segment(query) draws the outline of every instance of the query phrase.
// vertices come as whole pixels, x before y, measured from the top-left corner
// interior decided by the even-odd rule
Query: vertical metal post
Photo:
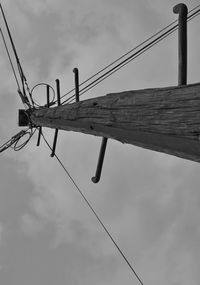
[[[51,86],[47,85],[47,105],[46,105],[48,109],[50,106],[50,87]],[[38,136],[37,145],[39,148],[41,139],[42,131],[42,127],[39,127],[39,131]]]
[[[55,155],[56,146],[57,142],[58,134],[58,129],[55,129],[54,139],[53,144],[51,156],[52,157],[56,156]]]
[[[78,68],[74,68],[73,71],[75,75],[75,94],[76,102],[79,102],[79,72]]]
[[[51,86],[47,85],[47,106],[49,109],[50,105],[50,87]]]
[[[59,107],[61,104],[60,91],[60,83],[59,79],[56,79],[56,83],[57,95],[57,103]]]
[[[58,134],[58,129],[55,129],[54,139],[53,144],[52,150],[51,157],[54,157],[55,155],[56,146],[57,142]],[[56,83],[57,95],[57,103],[59,107],[61,105],[60,90],[60,83],[59,79],[56,79]]]
[[[39,148],[40,144],[42,131],[42,127],[39,127],[39,131],[38,136],[37,145]]]
[[[175,6],[174,5],[173,11],[174,13],[179,14],[178,22],[179,26],[178,33],[178,51],[179,63],[178,80],[178,84],[179,86],[188,84],[187,83],[187,19],[188,9],[186,5],[181,3]]]

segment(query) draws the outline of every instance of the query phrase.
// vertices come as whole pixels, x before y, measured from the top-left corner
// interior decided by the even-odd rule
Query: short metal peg
[[[51,156],[52,157],[56,156],[55,155],[56,146],[57,142],[58,134],[58,129],[55,129],[54,139],[53,144]]]
[[[50,106],[50,86],[49,85],[45,86],[47,87],[47,104],[46,105],[48,109]],[[41,139],[42,132],[42,128],[40,125],[38,135],[37,145],[39,148]]]
[[[51,107],[50,106],[50,87],[51,86],[47,85],[47,108]]]
[[[54,139],[53,144],[52,150],[51,157],[54,157],[55,155],[56,146],[57,142],[58,134],[58,129],[55,129]],[[56,83],[57,95],[57,103],[59,107],[61,105],[60,90],[60,83],[59,79],[56,79]]]
[[[78,68],[74,68],[73,71],[75,75],[75,94],[76,102],[79,102],[79,72]]]
[[[56,79],[56,83],[57,97],[57,105],[60,106],[61,104],[60,89],[60,80],[58,79]]]
[[[37,147],[41,146],[40,145],[41,138],[42,132],[42,127],[39,127],[38,138],[37,143]]]
[[[96,172],[95,176],[91,179],[93,183],[98,183],[100,180],[102,170],[104,159],[107,143],[108,139],[104,137],[102,139],[101,147],[99,155],[99,159],[98,160]]]

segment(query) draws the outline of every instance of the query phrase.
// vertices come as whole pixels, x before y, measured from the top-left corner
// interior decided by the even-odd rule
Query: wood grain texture
[[[200,162],[200,84],[194,84],[185,86],[141,90],[116,93],[71,104],[48,109],[33,110],[31,117],[32,123],[38,126],[42,126],[59,129],[79,132],[116,139],[123,143],[127,143],[170,154]]]

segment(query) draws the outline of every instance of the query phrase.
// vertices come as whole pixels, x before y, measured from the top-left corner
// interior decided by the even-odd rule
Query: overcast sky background
[[[88,198],[130,262],[146,285],[198,285],[200,278],[200,201],[199,180],[200,166],[196,163],[109,140],[101,182],[95,186],[90,180],[95,173],[101,138],[74,133],[60,132],[57,148],[57,153],[84,193]],[[4,285],[64,285],[104,285],[139,284],[78,193],[56,161],[50,157],[50,153],[44,142],[37,149],[35,136],[26,148],[19,152],[8,150],[0,155],[0,283]],[[151,35],[175,20],[178,16],[171,12],[177,1],[155,0],[21,0],[10,1],[2,1],[23,68],[31,88],[39,82],[46,82],[55,86],[55,79],[59,78],[61,82],[62,94],[71,89],[74,83],[72,68],[79,67],[81,81],[86,79],[100,69]],[[91,91],[84,98],[101,96],[107,93],[153,87],[177,85],[177,33],[171,36]],[[0,94],[1,98],[0,111],[0,139],[2,143],[19,131],[17,113],[19,108],[23,108],[17,93],[17,89],[2,41],[0,41],[0,71],[1,79]],[[199,82],[200,17],[189,23],[188,56],[188,83]],[[194,0],[185,2],[190,10],[200,2]],[[49,141],[53,140],[54,130],[44,130]],[[2,17],[0,23],[3,28]]]

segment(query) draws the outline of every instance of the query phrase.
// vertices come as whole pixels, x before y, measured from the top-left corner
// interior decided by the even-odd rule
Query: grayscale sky
[[[97,185],[90,183],[95,171],[101,139],[96,137],[76,133],[60,132],[57,148],[57,153],[84,193],[88,198],[130,262],[146,285],[198,285],[200,278],[200,193],[199,188],[200,166],[196,163],[109,140],[101,182]],[[8,150],[0,155],[0,285],[122,285],[138,285],[138,282],[72,184],[57,162],[50,157],[50,153],[44,142],[37,149],[35,136],[25,149],[19,152]],[[176,19],[177,15],[173,14],[172,10],[177,1],[170,0],[9,0],[2,1],[24,71],[31,87],[40,82],[46,82],[55,86],[55,79],[60,78],[62,94],[71,89],[74,83],[72,68],[79,67],[81,82],[139,43]],[[177,85],[177,34],[175,33],[142,56],[89,92],[83,98],[97,97],[112,92],[156,87]],[[0,44],[0,73],[1,77],[0,94],[1,98],[0,111],[0,138],[1,144],[19,131],[17,113],[19,108],[23,108],[17,93],[16,85],[1,39]],[[188,60],[188,83],[199,82],[199,50],[200,18],[196,17],[189,25]],[[54,130],[44,129],[47,139],[52,143]],[[199,4],[198,0],[188,1],[189,10]],[[38,88],[36,93],[40,95],[42,103],[45,99],[44,90]],[[1,16],[0,25],[5,30]]]

